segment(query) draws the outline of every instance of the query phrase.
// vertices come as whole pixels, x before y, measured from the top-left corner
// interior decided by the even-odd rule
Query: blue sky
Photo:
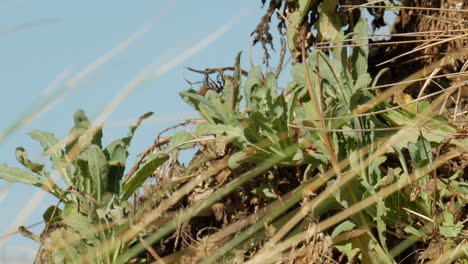
[[[243,64],[247,70],[247,50],[250,32],[254,29],[261,15],[259,1],[244,0],[230,1],[209,0],[201,1],[117,1],[60,1],[56,0],[26,1],[1,1],[0,6],[0,35],[1,39],[0,58],[0,134],[17,120],[31,105],[36,104],[43,94],[49,91],[47,87],[57,79],[67,81],[101,56],[128,38],[146,24],[160,17],[160,21],[147,33],[118,55],[83,79],[73,91],[60,103],[0,143],[0,163],[6,163],[13,168],[21,166],[15,161],[14,155],[16,146],[25,146],[33,160],[40,159],[41,148],[26,133],[35,129],[53,132],[58,138],[65,138],[73,124],[73,112],[82,107],[91,119],[95,118],[120,90],[155,60],[161,65],[170,61],[240,15],[233,27],[214,42],[160,76],[145,83],[125,99],[109,117],[104,132],[106,142],[126,135],[128,122],[149,111],[154,112],[156,117],[139,128],[130,151],[130,164],[134,161],[136,155],[151,145],[159,131],[185,119],[197,117],[196,113],[181,101],[178,92],[191,87],[182,79],[182,72],[192,81],[199,81],[202,77],[186,71],[185,66],[202,69],[212,67],[231,66],[238,51],[244,51]],[[37,190],[20,184],[6,185],[4,181],[0,181],[0,236],[5,234],[5,230],[29,202]],[[34,243],[16,234],[9,241],[5,247],[0,249],[0,263],[15,263],[8,256],[18,256],[29,257],[34,251]],[[57,201],[48,196],[23,224],[28,225],[41,220],[42,211]],[[255,64],[260,64],[263,53],[260,47],[255,47],[253,51]],[[40,226],[32,230],[37,232],[41,230]]]

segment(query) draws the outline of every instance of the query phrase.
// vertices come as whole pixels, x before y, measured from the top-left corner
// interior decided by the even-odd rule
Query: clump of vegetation
[[[234,66],[203,71],[205,84],[203,92],[192,89],[180,93],[183,100],[200,113],[202,119],[184,122],[166,131],[180,130],[167,137],[159,136],[154,144],[141,154],[135,165],[124,175],[128,148],[136,128],[149,114],[142,116],[127,137],[115,141],[103,148],[101,143],[102,129],[92,127],[81,109],[75,115],[75,125],[67,142],[60,142],[49,133],[34,130],[30,135],[39,141],[53,164],[52,168],[63,181],[65,188],[60,188],[54,173],[47,172],[44,165],[30,161],[24,148],[17,148],[17,160],[32,173],[0,165],[0,178],[35,185],[48,191],[60,200],[44,213],[46,227],[39,237],[22,230],[41,244],[37,261],[44,263],[233,263],[410,263],[432,261],[466,263],[468,170],[466,129],[457,117],[466,115],[464,101],[450,96],[457,91],[459,96],[466,85],[466,66],[459,69],[458,79],[451,81],[450,86],[427,94],[422,91],[416,100],[405,88],[417,89],[419,80],[438,86],[430,72],[464,58],[458,50],[422,69],[417,69],[401,82],[388,84],[384,70],[378,68],[370,56],[368,22],[346,4],[363,4],[367,1],[271,1],[266,14],[257,28],[255,40],[263,43],[268,60],[267,44],[273,43],[268,25],[274,12],[280,13],[280,31],[284,30],[293,61],[287,91],[279,91],[278,82],[282,64],[274,73],[255,65],[249,72],[241,69],[241,52],[237,55]],[[374,27],[383,26],[382,2],[372,9]],[[179,153],[187,149],[195,149],[195,154],[186,166],[179,161]],[[218,74],[219,84],[209,81],[212,74]],[[447,110],[447,100],[453,100],[453,110]],[[394,9],[407,10],[393,4]]]

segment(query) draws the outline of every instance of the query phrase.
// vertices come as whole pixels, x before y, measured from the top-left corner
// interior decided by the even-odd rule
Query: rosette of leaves
[[[256,66],[248,73],[247,80],[243,84],[240,66],[240,52],[236,59],[234,76],[226,76],[225,85],[221,96],[213,91],[208,91],[204,97],[192,89],[180,93],[182,98],[203,116],[206,122],[199,125],[196,132],[197,135],[216,135],[221,142],[230,143],[235,146],[236,152],[231,156],[229,164],[231,168],[238,168],[240,164],[249,162],[253,163],[263,161],[273,156],[281,157],[282,161],[278,165],[304,164],[313,160],[317,162],[317,158],[311,156],[297,145],[296,131],[288,126],[293,117],[293,112],[290,110],[295,101],[287,101],[285,94],[278,92],[277,79],[276,75],[271,72],[263,73],[260,66]]]
[[[388,166],[382,166],[388,159],[384,156],[374,159],[368,167],[362,167],[366,158],[371,156],[378,145],[382,144],[381,139],[386,139],[395,134],[403,127],[416,124],[420,126],[417,133],[413,133],[395,144],[393,149],[389,149],[388,154],[395,152],[400,156],[400,161],[405,163],[405,158],[401,150],[409,148],[411,157],[417,165],[414,169],[422,168],[432,161],[431,146],[439,146],[444,139],[456,132],[456,127],[447,123],[447,119],[440,115],[434,115],[429,102],[420,102],[418,108],[406,107],[393,107],[387,100],[370,109],[378,114],[357,115],[357,110],[377,96],[371,88],[377,83],[368,73],[367,20],[361,19],[354,28],[354,33],[347,36],[341,30],[339,34],[343,40],[352,36],[358,46],[352,49],[352,53],[348,55],[348,49],[331,46],[329,55],[317,50],[309,54],[307,65],[309,80],[306,75],[302,64],[293,65],[292,74],[294,80],[289,86],[297,100],[294,123],[303,129],[307,139],[314,144],[320,153],[328,153],[323,136],[319,133],[320,127],[319,119],[325,119],[325,128],[330,136],[331,143],[339,161],[349,160],[349,165],[342,170],[343,175],[352,170],[360,172],[332,194],[342,209],[346,209],[369,196],[376,194],[384,182],[409,175],[409,171],[386,171],[381,169]],[[352,259],[356,252],[363,252],[361,258],[367,261],[383,260],[392,261],[386,244],[388,228],[395,225],[396,213],[400,210],[394,200],[400,199],[400,207],[405,200],[407,207],[426,215],[430,212],[433,205],[430,195],[421,194],[421,202],[413,203],[408,192],[403,199],[400,193],[396,193],[385,199],[381,199],[362,213],[353,215],[350,220],[336,227],[333,236],[358,227],[367,226],[371,227],[359,239],[351,240],[338,247]],[[330,187],[341,181],[340,174],[336,179],[330,180],[326,185]],[[303,88],[308,85],[307,81],[311,82],[315,97]],[[314,109],[312,100],[315,100],[322,112],[318,114]],[[371,231],[374,226],[377,231],[377,236]],[[375,248],[375,252],[370,252],[367,248]],[[370,150],[366,153],[362,153],[365,148]],[[429,181],[427,175],[422,181]],[[406,164],[402,164],[402,168],[407,168]],[[362,240],[366,241],[363,245]]]
[[[93,128],[84,111],[80,109],[74,115],[75,126],[71,130],[67,141],[62,149],[62,144],[52,133],[36,130],[29,133],[32,138],[39,141],[44,150],[43,155],[49,157],[52,165],[52,172],[47,170],[45,164],[30,161],[26,151],[23,147],[18,147],[16,151],[16,158],[28,171],[17,168],[11,168],[4,164],[0,164],[0,177],[11,182],[17,182],[36,186],[52,194],[59,200],[59,204],[49,207],[43,214],[47,226],[40,237],[33,236],[42,246],[40,257],[45,263],[73,263],[81,257],[90,253],[94,263],[101,263],[105,261],[114,259],[129,246],[131,242],[121,242],[115,238],[117,233],[125,227],[128,214],[128,208],[127,200],[143,183],[154,170],[168,159],[168,155],[164,153],[157,153],[149,155],[130,179],[123,181],[129,147],[135,131],[144,119],[148,118],[153,113],[148,113],[139,118],[135,125],[131,126],[128,136],[113,141],[106,147],[102,146],[102,127]],[[101,255],[93,250],[107,242],[111,243],[112,250],[105,255]],[[61,202],[64,206],[60,207]]]

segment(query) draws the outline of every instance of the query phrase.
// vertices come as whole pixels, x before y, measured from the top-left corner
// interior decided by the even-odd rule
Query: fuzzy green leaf
[[[307,14],[312,5],[314,4],[316,0],[299,0],[298,3],[298,9],[293,13],[289,16],[289,21],[290,25],[287,29],[287,40],[289,49],[292,51],[296,49],[295,43],[297,38],[299,28]]]
[[[370,75],[371,74],[365,73],[360,75],[359,74],[358,78],[355,83],[353,88],[353,92],[355,92],[361,89],[365,88],[371,83],[372,79]]]
[[[369,48],[367,39],[368,33],[367,19],[363,19],[361,18],[355,26],[354,31],[355,35],[352,37],[357,40],[354,42],[360,46],[353,48],[353,52],[352,56],[353,66],[354,67],[352,72],[354,80],[357,80],[360,75],[367,73]]]
[[[462,231],[464,226],[462,222],[459,222],[455,224],[454,220],[454,216],[452,213],[448,212],[443,212],[442,214],[444,219],[442,225],[438,227],[441,234],[447,237],[457,237],[462,235]]]
[[[125,163],[128,153],[125,148],[121,145],[117,145],[113,150],[109,163],[109,191],[115,194],[120,194],[120,185],[125,169]]]
[[[99,146],[92,144],[87,150],[88,160],[88,164],[89,174],[91,178],[93,184],[93,188],[92,193],[99,202],[102,196],[108,189],[109,182],[108,181],[108,174],[109,170],[106,158],[103,152]]]
[[[341,243],[338,245],[336,245],[336,248],[348,256],[348,259],[352,259],[360,250],[357,248],[353,247],[352,243],[348,241],[344,241],[346,242]],[[354,223],[348,220],[340,224],[333,230],[332,234],[332,238],[336,238],[339,235],[346,232],[353,230],[356,226]]]
[[[253,101],[252,98],[252,91],[256,88],[254,87],[259,86],[262,78],[262,73],[261,68],[260,66],[256,66],[250,71],[249,71],[247,79],[244,87],[244,91],[245,99],[248,106]]]
[[[0,178],[10,182],[25,183],[23,184],[33,185],[44,189],[50,192],[50,188],[48,188],[48,185],[46,181],[42,179],[35,175],[17,168],[11,168],[9,167],[5,164],[0,164]]]
[[[91,194],[93,185],[89,172],[88,163],[87,152],[82,152],[79,156],[77,160],[75,161],[75,165],[76,169],[74,175],[75,182],[75,186],[79,187],[84,193]]]
[[[123,185],[122,192],[123,190],[122,197],[123,200],[127,200],[146,180],[156,169],[169,159],[169,155],[162,153],[153,153],[148,156],[146,160],[135,173],[132,178]]]
[[[56,170],[61,174],[62,178],[67,186],[72,185],[72,179],[70,179],[70,170],[63,168],[62,162],[64,158],[63,152],[60,147],[52,153],[48,153],[53,147],[57,147],[58,142],[59,143],[58,139],[55,138],[54,134],[48,132],[37,130],[35,130],[28,133],[32,138],[40,142],[41,145],[44,149],[44,154],[49,156],[52,163],[52,168]]]
[[[44,149],[45,152],[54,146],[59,142],[57,138],[56,139],[53,133],[51,133],[47,132],[38,130],[34,130],[28,133],[33,139],[34,139],[40,142],[41,145]]]
[[[223,112],[225,111],[219,112],[219,108],[206,98],[198,93],[196,90],[190,89],[191,90],[184,91],[180,93],[181,97],[185,101],[201,114],[208,122],[213,123],[218,123],[217,121],[222,120]],[[210,91],[206,93],[209,94]]]

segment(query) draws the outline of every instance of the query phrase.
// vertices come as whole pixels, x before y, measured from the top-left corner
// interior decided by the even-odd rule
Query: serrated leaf
[[[183,144],[186,142],[193,140],[193,136],[189,133],[187,131],[183,130],[184,131],[180,131],[173,135],[173,136],[169,144],[169,149],[171,149],[176,148],[180,150],[192,148],[194,147],[194,143],[189,143]]]
[[[332,238],[336,238],[337,237],[341,234],[348,232],[352,230],[356,227],[356,224],[348,220],[338,225],[332,232]],[[357,248],[353,247],[353,246],[351,242],[345,242],[337,245],[336,246],[337,249],[348,256],[348,259],[352,259],[360,250]]]
[[[387,229],[387,226],[384,220],[384,216],[385,218],[387,214],[387,208],[384,203],[383,199],[378,199],[377,204],[377,212],[375,222],[376,220],[378,234],[380,241],[380,243],[385,251],[389,251],[388,250],[386,242],[386,238],[385,234]]]
[[[439,228],[440,233],[446,237],[457,237],[461,235],[462,233],[463,227],[463,223],[458,222],[460,223],[455,224],[454,221],[454,215],[451,213],[446,211],[442,213],[444,219],[442,224]]]
[[[45,152],[54,146],[59,142],[57,138],[56,139],[53,133],[51,133],[39,130],[34,130],[28,133],[33,139],[39,141]]]
[[[104,151],[106,155],[110,159],[115,147],[119,145],[123,147],[124,147],[125,150],[128,150],[136,130],[141,124],[143,121],[153,115],[153,112],[148,112],[138,118],[138,119],[134,124],[129,127],[129,131],[127,136],[123,138],[115,140],[108,145]],[[119,161],[124,162],[128,156],[128,153],[127,154],[126,152],[125,159]]]
[[[156,169],[169,159],[169,155],[160,152],[158,153],[154,153],[149,155],[146,160],[135,173],[132,178],[126,182],[123,186],[122,191],[123,191],[122,196],[122,200],[127,200],[146,180]]]
[[[70,171],[63,168],[62,162],[63,158],[64,160],[62,148],[57,148],[54,152],[50,152],[53,147],[56,147],[59,142],[57,138],[55,138],[54,134],[47,132],[38,130],[34,130],[28,133],[32,138],[40,142],[41,145],[44,149],[44,154],[49,156],[52,163],[52,168],[60,172],[62,178],[67,186],[69,186],[72,184],[72,180],[70,178]]]

